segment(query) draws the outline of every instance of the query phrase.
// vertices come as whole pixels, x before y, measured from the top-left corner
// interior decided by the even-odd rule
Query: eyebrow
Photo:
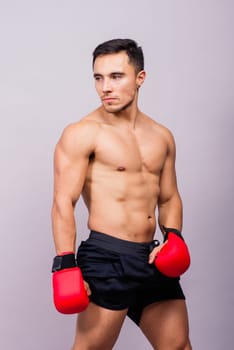
[[[111,73],[107,75],[111,76],[115,75],[119,75],[123,76],[125,73],[121,71],[113,71],[115,72],[111,72]],[[103,75],[99,73],[94,73],[93,75],[94,79],[96,77],[102,77]]]
[[[96,77],[101,77],[102,75],[98,73],[94,73],[93,75],[94,79]]]

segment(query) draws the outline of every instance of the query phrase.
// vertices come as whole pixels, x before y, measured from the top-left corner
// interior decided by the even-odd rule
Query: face
[[[136,74],[135,67],[129,63],[129,59],[126,53],[124,51],[118,53],[102,55],[97,57],[94,63],[94,77],[96,90],[106,111],[112,113],[118,113],[126,109],[137,101],[137,94],[139,86],[143,83],[145,75],[144,70]]]

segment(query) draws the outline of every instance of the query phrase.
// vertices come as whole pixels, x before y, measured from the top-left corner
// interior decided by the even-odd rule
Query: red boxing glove
[[[89,299],[86,291],[84,285],[82,274],[80,268],[76,266],[75,253],[64,253],[60,256],[55,256],[52,269],[53,275],[52,279],[53,289],[53,296],[54,304],[57,310],[58,311],[64,314],[70,314],[79,313],[85,310],[89,303]]]
[[[160,272],[165,275],[169,277],[178,277],[182,274],[189,268],[190,264],[190,256],[188,248],[179,230],[163,227],[166,233],[164,243],[167,239],[167,242],[158,253],[154,261],[155,265]]]

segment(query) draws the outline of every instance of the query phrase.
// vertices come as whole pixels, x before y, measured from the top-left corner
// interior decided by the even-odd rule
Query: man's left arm
[[[186,244],[181,234],[182,226],[182,218],[183,214],[182,201],[178,190],[175,167],[176,149],[174,139],[171,133],[169,131],[166,135],[167,139],[167,153],[163,168],[161,172],[160,183],[160,192],[158,200],[158,211],[159,215],[158,219],[160,228],[164,236],[164,243],[153,249],[149,256],[149,263],[154,263],[160,272],[169,277],[178,277],[187,270],[190,264],[190,255]]]
[[[176,148],[174,139],[171,133],[169,132],[165,135],[167,140],[167,153],[163,168],[161,172],[160,181],[160,192],[158,200],[158,220],[160,228],[163,234],[165,234],[163,227],[167,227],[176,229],[180,231],[182,230],[182,224],[183,212],[182,201],[178,190],[176,174],[175,168]]]

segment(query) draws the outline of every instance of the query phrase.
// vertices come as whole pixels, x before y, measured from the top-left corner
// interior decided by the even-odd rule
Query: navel
[[[117,167],[117,171],[125,171],[126,169],[126,168],[122,166],[118,166],[120,167]]]

